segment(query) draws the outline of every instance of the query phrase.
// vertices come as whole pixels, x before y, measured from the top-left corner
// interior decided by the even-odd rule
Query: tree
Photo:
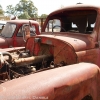
[[[25,15],[27,19],[30,18],[37,18],[38,16],[38,10],[34,5],[34,3],[30,0],[21,0],[16,6],[15,8],[17,12],[17,14],[19,18],[23,18]]]
[[[12,15],[15,16],[16,16],[16,12],[17,13],[15,9],[16,8],[11,5],[8,5],[6,8],[6,12],[4,12],[10,16]]]
[[[30,19],[30,17],[26,11],[24,12],[22,12],[24,13],[20,15],[19,18],[20,19]]]
[[[17,16],[18,18],[23,19],[36,18],[38,17],[38,10],[34,5],[34,3],[30,0],[20,0],[18,4],[17,3],[15,7],[11,6],[13,5],[8,5],[6,9],[6,13],[7,15],[11,16],[14,15],[12,16]]]
[[[46,18],[47,16],[47,14],[43,14],[39,17],[42,18]]]
[[[1,5],[0,6],[0,15],[4,15],[4,12]]]

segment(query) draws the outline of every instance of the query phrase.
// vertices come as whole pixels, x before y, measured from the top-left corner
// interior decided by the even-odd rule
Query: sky
[[[63,7],[72,5],[76,5],[74,4],[81,2],[79,3],[94,5],[100,6],[100,1],[98,0],[30,0],[33,1],[34,5],[38,10],[38,15],[40,16],[42,14],[48,14],[55,10],[60,8]],[[8,5],[12,5],[13,7],[17,4],[18,4],[20,0],[0,0],[0,5],[2,6],[3,10],[6,10],[6,8]]]

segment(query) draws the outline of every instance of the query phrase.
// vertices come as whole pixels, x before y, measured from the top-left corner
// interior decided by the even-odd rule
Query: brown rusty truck
[[[42,100],[40,99],[47,100],[45,99],[52,100],[100,100],[100,7],[93,6],[89,5],[77,4],[78,5],[63,8],[55,11],[49,14],[42,28],[42,31],[40,35],[37,35],[33,37],[28,38],[26,42],[25,48],[17,48],[1,49],[0,56],[1,54],[0,76],[0,99],[3,100]]]

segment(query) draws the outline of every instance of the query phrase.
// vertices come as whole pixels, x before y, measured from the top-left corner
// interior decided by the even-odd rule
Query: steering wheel
[[[53,26],[52,30],[57,27],[60,27],[65,33],[66,31],[62,26],[56,25],[54,26]]]

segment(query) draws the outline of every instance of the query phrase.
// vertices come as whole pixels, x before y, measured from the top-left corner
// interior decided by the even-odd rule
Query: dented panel
[[[15,96],[14,100],[16,100],[16,99],[18,96],[20,100],[22,100],[22,98],[25,100],[29,99],[33,99],[34,98],[35,100],[38,98],[38,100],[40,100],[39,97],[44,98],[50,100],[66,100],[64,99],[71,100],[80,100],[87,95],[91,95],[93,99],[94,100],[99,100],[98,96],[97,95],[98,89],[99,89],[97,85],[97,77],[100,76],[100,72],[98,67],[96,65],[87,63],[80,63],[78,64],[72,65],[54,69],[37,73],[33,75],[26,76],[21,78],[10,81],[0,85],[0,97],[4,97],[4,99],[10,99],[14,96]],[[13,94],[12,92],[13,90]],[[5,94],[5,98],[4,96]],[[37,98],[35,98],[36,96]]]

